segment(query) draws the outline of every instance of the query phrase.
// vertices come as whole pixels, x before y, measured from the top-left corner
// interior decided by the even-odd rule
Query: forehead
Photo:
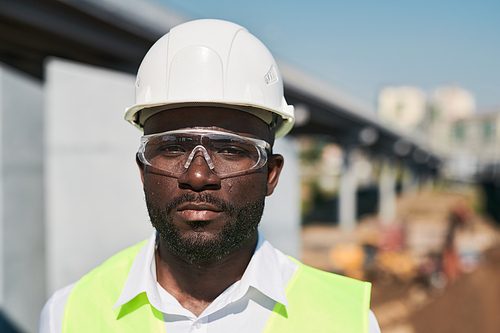
[[[269,129],[267,124],[259,118],[249,113],[241,111],[230,109],[210,107],[191,107],[187,108],[173,109],[160,112],[148,118],[144,125],[144,134],[150,134],[186,128],[207,128],[223,130],[250,137],[260,138],[272,144],[275,135]]]

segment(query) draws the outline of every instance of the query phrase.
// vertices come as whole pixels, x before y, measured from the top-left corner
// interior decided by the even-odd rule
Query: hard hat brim
[[[280,116],[282,120],[278,124],[275,134],[275,138],[278,138],[287,134],[293,126],[294,120],[289,114],[293,115],[293,106],[285,103],[286,113],[264,107],[266,106],[226,101],[223,102],[219,101],[187,101],[185,102],[151,103],[134,105],[126,110],[125,119],[126,120],[138,128],[142,130],[146,120],[153,115],[159,112],[176,109],[191,107],[215,107],[231,109],[250,113],[264,121],[265,123],[270,124],[273,118],[271,114],[276,114]]]

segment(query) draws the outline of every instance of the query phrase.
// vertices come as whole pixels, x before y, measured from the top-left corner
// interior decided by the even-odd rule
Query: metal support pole
[[[406,166],[403,170],[402,179],[402,191],[403,195],[410,196],[411,196],[415,195],[418,191],[418,181],[417,177],[415,173],[411,168],[407,167]]]
[[[389,159],[387,158],[382,161],[382,164],[379,181],[379,218],[383,224],[389,224],[393,223],[396,216],[396,191],[395,187],[396,183],[396,169],[394,163]]]
[[[340,181],[339,196],[339,225],[341,229],[348,230],[354,229],[356,222],[357,199],[356,196],[357,185],[356,176],[352,159],[352,149],[344,149],[344,161],[343,170]]]

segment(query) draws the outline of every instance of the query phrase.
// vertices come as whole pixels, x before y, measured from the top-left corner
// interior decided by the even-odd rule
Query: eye
[[[218,150],[219,155],[220,154],[235,155],[243,154],[247,151],[239,147],[225,147]]]
[[[158,152],[161,154],[169,156],[175,156],[183,154],[187,151],[186,150],[183,146],[179,145],[171,144],[165,144],[158,147]]]
[[[243,147],[237,146],[225,146],[220,148],[219,148],[217,152],[218,154],[229,155],[239,155],[241,156],[248,155],[248,150]]]

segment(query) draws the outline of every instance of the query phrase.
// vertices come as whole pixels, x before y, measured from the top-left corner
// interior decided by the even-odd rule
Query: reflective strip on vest
[[[268,333],[281,332],[331,332],[368,333],[368,318],[371,284],[318,270],[302,264],[294,259],[299,264],[299,268],[287,285],[285,291],[290,306],[286,307],[279,303],[275,306],[264,331]],[[133,262],[141,248],[145,245],[144,241],[117,254],[82,278],[75,286],[68,297],[63,318],[62,333],[107,332],[166,332],[162,313],[149,304],[146,293],[141,293],[128,303],[115,309],[111,309],[119,297],[124,286]]]

